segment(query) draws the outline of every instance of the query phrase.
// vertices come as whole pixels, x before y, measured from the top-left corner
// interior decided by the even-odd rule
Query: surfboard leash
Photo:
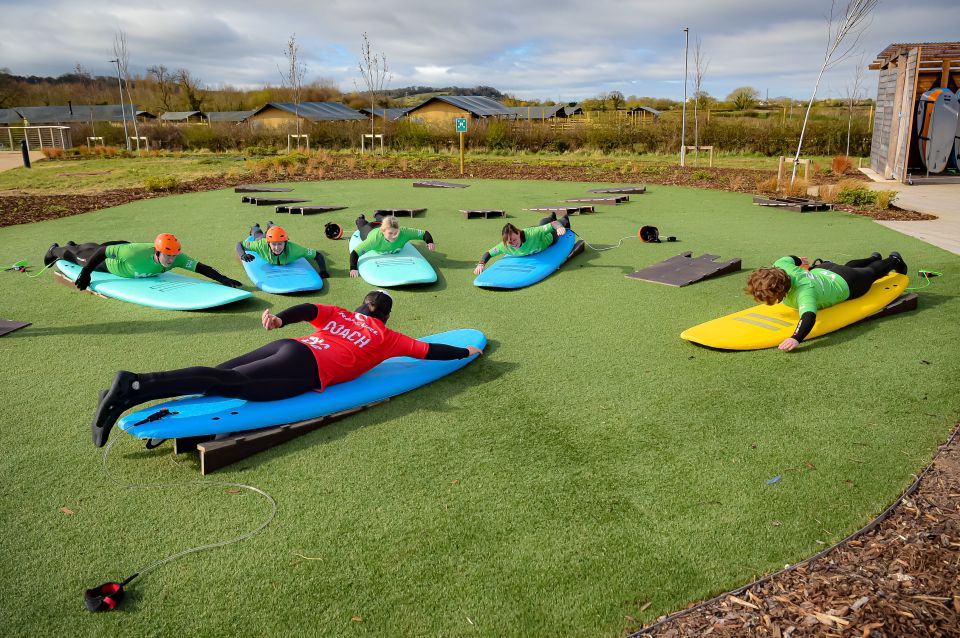
[[[920,269],[918,272],[918,276],[923,280],[923,284],[919,286],[904,288],[908,291],[915,290],[921,290],[929,286],[932,278],[944,276],[942,272],[924,269]]]
[[[632,239],[636,239],[636,236],[631,235],[621,238],[616,245],[613,245],[602,248],[595,247],[584,240],[584,245],[597,252],[601,252],[614,249],[620,247],[625,240]],[[577,236],[582,239],[582,236],[578,235]]]
[[[255,528],[234,538],[218,542],[192,547],[167,556],[142,567],[122,581],[109,581],[84,591],[84,601],[86,609],[92,612],[115,610],[125,596],[125,587],[135,579],[172,561],[192,553],[223,547],[249,539],[265,529],[275,518],[278,510],[277,502],[270,494],[254,486],[232,482],[199,480],[163,483],[121,484],[128,489],[158,489],[189,485],[201,487],[229,487],[249,490],[265,498],[270,505],[271,511],[267,518]],[[107,463],[108,454],[119,437],[114,437],[105,449],[101,458],[101,471],[111,478]]]

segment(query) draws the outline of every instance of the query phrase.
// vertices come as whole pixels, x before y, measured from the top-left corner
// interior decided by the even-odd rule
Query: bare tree
[[[868,26],[873,9],[879,4],[879,0],[849,0],[842,14],[837,11],[836,0],[832,0],[830,13],[827,19],[827,42],[822,63],[805,113],[791,175],[791,185],[794,183],[805,134],[811,110],[824,72],[840,63],[851,55],[856,47],[864,30]],[[852,37],[852,42],[845,42]]]
[[[611,91],[607,96],[611,103],[614,111],[618,110],[624,105],[626,101],[621,91]]]
[[[703,55],[701,39],[697,36],[694,52],[694,133],[695,165],[699,164],[699,107],[703,94],[703,83],[704,77],[709,66],[709,60]]]
[[[299,60],[299,46],[294,32],[288,40],[284,54],[288,64],[286,72],[278,67],[283,84],[290,87],[295,107],[296,132],[299,137],[301,130],[301,123],[299,113],[299,107],[301,102],[303,82],[306,72],[306,66]],[[300,139],[298,136],[296,144],[299,150]]]
[[[365,31],[362,35],[361,58],[358,65],[364,83],[369,94],[371,106],[371,135],[374,134],[376,118],[375,111],[378,94],[383,91],[384,86],[390,82],[392,76],[389,72],[386,56],[383,52],[376,54],[372,52],[368,35]],[[382,132],[386,133],[387,115],[385,106],[382,113],[383,127]]]
[[[136,109],[130,90],[129,57],[129,52],[127,47],[125,31],[118,29],[114,39],[113,52],[118,62],[119,72],[123,76],[129,105],[130,104],[135,136],[137,140],[137,149],[139,155],[140,153],[140,141],[137,124]],[[127,140],[127,149],[130,150],[129,140]],[[121,107],[122,105],[122,94],[121,96]]]
[[[854,77],[852,85],[847,85],[846,95],[848,102],[848,124],[846,144],[846,157],[850,156],[850,146],[853,112],[855,103],[859,98],[860,89],[864,78],[864,57],[862,53],[855,67]]]
[[[160,102],[165,112],[171,110],[170,99],[176,87],[176,77],[163,65],[156,65],[147,68],[147,72],[154,77],[160,97]]]
[[[181,67],[174,75],[176,81],[180,88],[183,92],[188,104],[189,110],[194,110],[198,111],[202,110],[202,105],[206,98],[202,92],[200,80],[193,78],[187,69]]]

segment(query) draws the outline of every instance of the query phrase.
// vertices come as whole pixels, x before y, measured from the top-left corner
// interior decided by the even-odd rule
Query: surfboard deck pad
[[[713,277],[741,270],[741,258],[737,257],[725,261],[717,262],[718,255],[705,254],[696,258],[692,258],[692,252],[685,252],[661,262],[627,275],[625,277],[678,287],[683,287]]]

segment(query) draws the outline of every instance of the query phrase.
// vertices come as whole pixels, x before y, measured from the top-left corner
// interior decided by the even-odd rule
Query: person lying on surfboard
[[[139,278],[156,276],[175,268],[180,268],[198,273],[223,285],[237,288],[242,286],[241,282],[227,277],[208,265],[201,263],[182,252],[179,240],[171,233],[160,233],[152,244],[121,241],[77,244],[71,241],[62,247],[55,243],[51,245],[44,257],[44,265],[48,266],[60,258],[83,267],[75,282],[76,288],[83,290],[90,286],[92,271],[107,272],[124,278]]]
[[[255,401],[269,401],[290,398],[309,391],[322,391],[331,385],[352,380],[389,358],[401,356],[432,360],[461,359],[482,353],[474,345],[463,348],[444,344],[423,342],[385,327],[394,302],[386,291],[376,290],[367,294],[358,308],[352,312],[337,306],[304,303],[286,309],[273,316],[267,308],[260,319],[263,327],[269,331],[302,321],[310,322],[316,331],[303,337],[277,340],[213,367],[198,366],[169,371],[146,373],[118,371],[109,390],[103,391],[92,424],[93,443],[99,448],[104,445],[114,424],[124,411],[143,402],[184,395],[205,394]]]
[[[817,311],[866,294],[874,282],[892,271],[907,275],[907,266],[899,253],[893,252],[885,259],[875,251],[868,258],[849,261],[843,265],[826,261],[810,266],[805,258],[787,256],[779,259],[769,268],[758,268],[749,275],[745,291],[757,301],[769,305],[774,305],[782,301],[785,305],[798,311],[800,319],[793,335],[779,344],[779,350],[792,351],[807,336],[815,324]]]
[[[282,227],[274,225],[271,220],[268,224],[266,233],[263,232],[258,223],[251,228],[250,234],[253,239],[237,243],[236,250],[238,257],[245,262],[254,261],[254,253],[270,264],[279,265],[287,265],[301,258],[313,258],[317,266],[321,278],[329,278],[324,256],[317,250],[304,247],[289,240],[287,232]]]
[[[507,223],[501,230],[502,242],[483,254],[474,271],[475,275],[480,275],[491,258],[501,254],[516,256],[526,256],[541,252],[553,244],[558,236],[565,234],[570,228],[569,219],[566,215],[558,219],[555,212],[541,220],[537,226],[519,229],[511,223]]]
[[[364,215],[359,216],[356,222],[362,241],[350,254],[350,277],[359,277],[358,263],[360,256],[367,252],[372,251],[380,253],[393,253],[399,251],[408,242],[412,240],[423,240],[430,251],[435,251],[435,243],[429,231],[411,228],[402,228],[394,215],[384,216],[377,212],[375,219],[380,222],[379,228],[367,221]]]

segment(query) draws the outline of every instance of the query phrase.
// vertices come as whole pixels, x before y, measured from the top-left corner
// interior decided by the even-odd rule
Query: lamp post
[[[685,143],[686,121],[687,91],[688,57],[689,28],[684,28],[685,38],[685,60],[684,83],[684,92],[682,112],[682,128],[681,137],[680,164],[681,168],[685,166]]]
[[[123,94],[120,69],[120,60],[118,58],[108,61],[112,63],[116,63],[117,67],[118,86],[120,93],[121,114],[123,119],[125,144],[128,153],[131,150],[127,128],[123,98]]]

